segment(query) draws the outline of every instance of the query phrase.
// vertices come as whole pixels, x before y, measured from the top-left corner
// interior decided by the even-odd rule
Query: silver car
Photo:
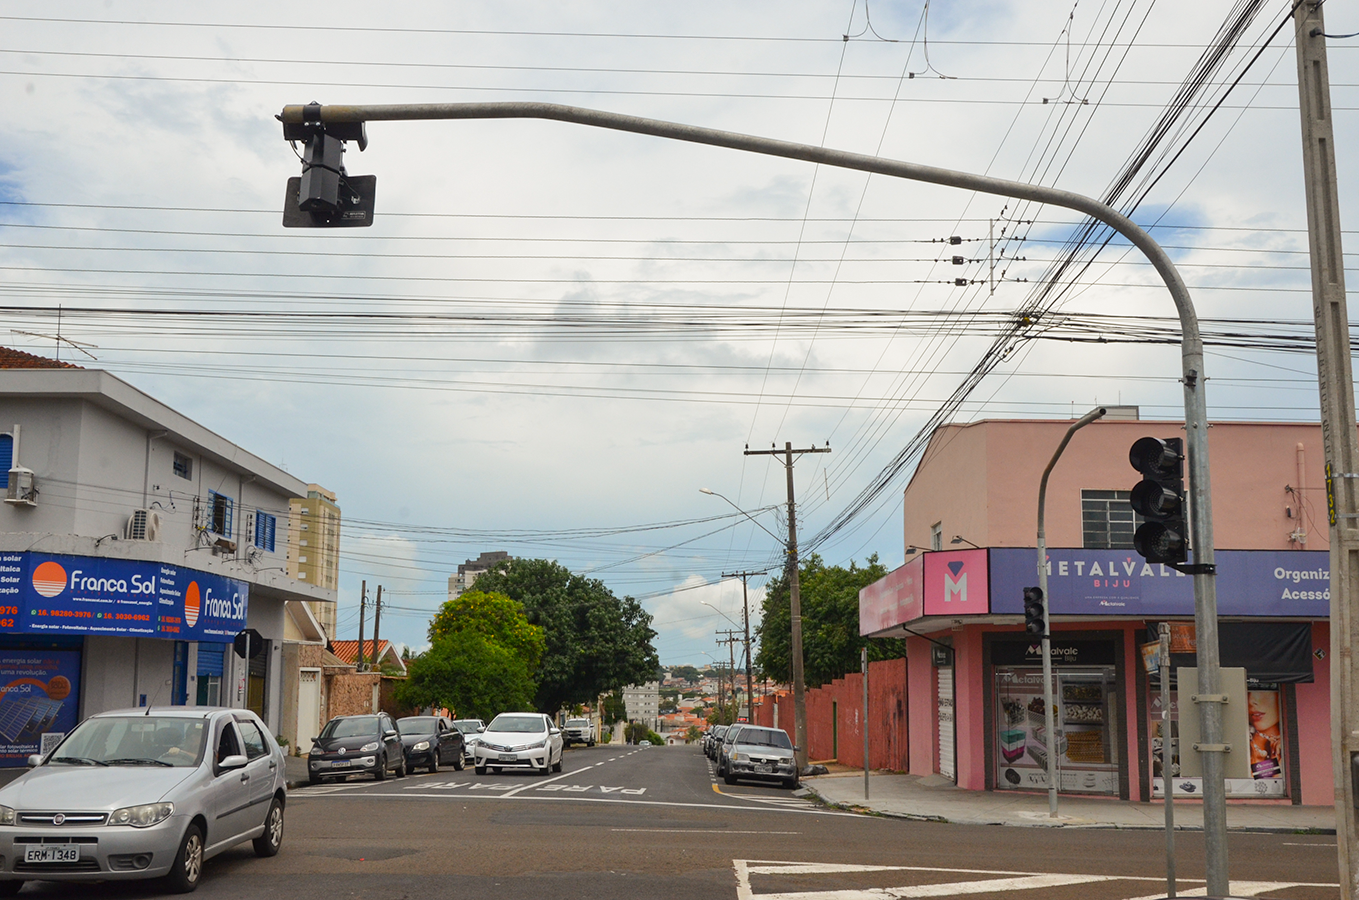
[[[562,770],[563,739],[560,731],[547,715],[537,713],[503,713],[495,717],[479,738],[475,751],[475,772],[484,775],[488,769],[498,771],[503,768],[528,768],[542,774]]]
[[[16,894],[26,879],[53,881],[109,881],[165,877],[171,890],[185,893],[198,887],[205,859],[250,839],[258,856],[277,855],[283,836],[286,779],[284,755],[260,720],[250,711],[194,707],[128,709],[101,713],[83,721],[46,757],[29,757],[30,770],[0,790],[0,895]]]
[[[799,781],[794,755],[794,748],[786,732],[779,729],[758,726],[742,725],[726,752],[726,762],[724,774],[725,783],[734,784],[740,779],[776,780],[788,788],[797,788]]]

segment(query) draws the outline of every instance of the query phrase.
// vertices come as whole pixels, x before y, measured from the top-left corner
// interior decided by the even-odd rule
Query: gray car
[[[793,746],[786,732],[772,728],[746,725],[741,727],[733,742],[727,747],[724,780],[726,784],[734,784],[740,779],[774,780],[790,788],[796,788],[799,782]]]
[[[286,779],[283,753],[258,718],[249,711],[195,707],[113,710],[84,719],[46,758],[30,757],[31,770],[0,789],[0,894],[15,895],[26,879],[50,881],[111,881],[165,877],[171,891],[188,892],[197,888],[206,859],[250,839],[258,856],[269,857],[278,853],[283,836]]]

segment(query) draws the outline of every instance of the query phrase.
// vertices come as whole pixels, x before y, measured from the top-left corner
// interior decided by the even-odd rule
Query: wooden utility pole
[[[722,578],[737,577],[742,578],[743,592],[743,617],[746,679],[748,716],[753,722],[753,683],[752,678],[753,660],[749,622],[748,581],[749,577],[766,574],[766,571],[752,572],[723,573]]]
[[[729,665],[728,676],[730,687],[729,695],[734,705],[734,709],[732,717],[734,723],[739,712],[739,702],[737,698],[734,663],[734,644],[741,642],[735,631],[729,630],[715,632],[719,638],[715,641],[719,644],[726,644],[729,649]]]
[[[356,671],[362,671],[364,662],[364,632],[366,609],[366,580],[362,581],[360,611],[358,635],[358,645],[356,663]]]
[[[788,515],[787,567],[790,587],[791,659],[794,701],[796,761],[800,773],[807,766],[808,756],[803,652],[798,554],[796,532],[796,512],[793,474],[794,454],[832,452],[829,446],[794,450],[790,441],[786,443],[783,453],[786,476]],[[776,456],[781,452],[776,449],[753,451],[746,448],[745,455],[769,455]]]
[[[1333,770],[1341,894],[1342,900],[1359,899],[1359,849],[1356,845],[1356,817],[1353,766],[1359,758],[1359,738],[1356,687],[1359,683],[1354,652],[1359,604],[1359,482],[1359,439],[1357,435],[1332,116],[1322,2],[1303,0],[1294,10],[1295,34],[1319,386],[1329,516],[1331,704]]]
[[[373,636],[374,650],[372,662],[372,666],[380,670],[380,649],[379,640],[380,618],[382,606],[382,586],[378,585],[375,603],[374,626]]]

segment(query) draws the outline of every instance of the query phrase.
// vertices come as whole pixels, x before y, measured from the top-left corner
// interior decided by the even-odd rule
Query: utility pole
[[[734,662],[734,645],[740,641],[733,630],[729,630],[715,632],[718,636],[717,644],[726,644],[729,649],[729,665],[728,676],[730,684],[730,696],[734,706],[733,717],[733,724],[739,712],[739,702],[736,688]]]
[[[752,572],[723,573],[722,578],[737,577],[742,578],[743,592],[743,614],[744,640],[746,663],[746,678],[748,715],[753,719],[753,684],[752,677],[753,661],[749,622],[748,583],[748,578],[753,576],[766,574],[766,571]]]
[[[783,453],[786,476],[788,519],[787,565],[789,574],[791,635],[791,660],[794,700],[796,762],[800,773],[807,766],[808,756],[803,652],[798,554],[796,532],[796,512],[793,474],[794,454],[832,452],[829,446],[794,450],[790,441],[786,443]],[[747,448],[744,455],[779,455],[778,449],[753,451]]]
[[[1359,504],[1356,499],[1359,457],[1338,196],[1333,124],[1322,4],[1316,0],[1304,0],[1294,9],[1295,35],[1319,387],[1329,518],[1331,698],[1332,750],[1341,900],[1359,899],[1359,871],[1353,766],[1359,763],[1359,726],[1356,690],[1359,680],[1354,652],[1359,603]]]
[[[359,624],[358,635],[358,646],[356,664],[356,671],[362,671],[364,662],[364,632],[366,609],[366,580],[362,580]]]
[[[373,634],[374,650],[372,662],[373,667],[380,669],[380,653],[379,638],[380,618],[382,606],[382,586],[378,585],[375,603],[374,626]]]

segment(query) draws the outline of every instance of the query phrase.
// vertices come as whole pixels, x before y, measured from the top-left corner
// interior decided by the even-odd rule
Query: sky
[[[804,2],[578,3],[136,3],[12,0],[0,8],[0,284],[10,346],[52,356],[62,335],[61,359],[105,369],[259,456],[336,493],[344,516],[338,637],[357,637],[359,584],[384,585],[383,636],[417,648],[458,564],[489,550],[550,559],[640,601],[653,616],[662,663],[699,665],[729,658],[717,635],[742,623],[742,572],[771,573],[783,565],[787,517],[782,458],[748,450],[831,448],[795,457],[799,548],[833,565],[904,562],[901,497],[933,422],[1075,418],[1096,405],[1137,405],[1144,420],[1183,418],[1175,308],[1148,263],[1123,241],[1058,208],[795,161],[548,120],[370,122],[367,150],[347,147],[347,173],[378,178],[372,228],[283,229],[284,186],[301,168],[275,117],[285,105],[539,101],[598,109],[1030,182],[1103,198],[1151,231],[1179,266],[1204,325],[1210,420],[1314,421],[1318,418],[1295,59],[1287,3]],[[1342,221],[1355,202],[1357,38],[1328,40]],[[1359,32],[1359,14],[1327,6],[1329,34]],[[747,579],[753,627],[768,574]]]

